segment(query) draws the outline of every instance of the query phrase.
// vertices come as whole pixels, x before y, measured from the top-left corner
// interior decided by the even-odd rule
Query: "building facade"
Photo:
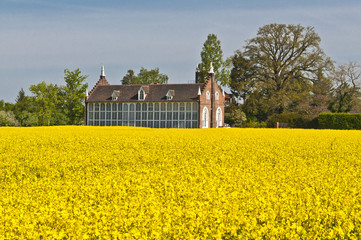
[[[103,65],[100,78],[92,90],[87,95],[85,103],[86,107],[86,121],[87,125],[98,126],[133,126],[157,128],[211,128],[222,127],[224,122],[224,112],[225,96],[224,92],[218,85],[211,67],[209,78],[206,83],[180,84],[160,84],[138,85],[110,85],[106,79]]]

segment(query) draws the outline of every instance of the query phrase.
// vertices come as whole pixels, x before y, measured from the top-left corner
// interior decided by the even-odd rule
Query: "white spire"
[[[104,68],[104,64],[102,64],[101,71],[101,77],[105,77],[106,76],[105,73]]]
[[[225,96],[225,92],[223,88],[222,91],[222,95]]]
[[[198,92],[198,96],[202,95],[201,94],[201,90],[199,86]]]
[[[209,73],[212,73],[213,75],[214,71],[213,66],[211,61]]]
[[[88,97],[89,93],[87,88],[86,91],[86,97]]]

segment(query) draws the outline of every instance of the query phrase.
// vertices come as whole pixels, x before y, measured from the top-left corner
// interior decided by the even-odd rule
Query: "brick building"
[[[86,121],[87,125],[102,126],[138,126],[158,128],[214,128],[223,126],[224,120],[224,114],[225,94],[216,82],[212,66],[209,73],[209,78],[205,83],[177,84],[160,84],[138,85],[110,85],[106,78],[104,71],[104,66],[102,66],[100,78],[91,91],[87,95],[85,103],[86,107]]]

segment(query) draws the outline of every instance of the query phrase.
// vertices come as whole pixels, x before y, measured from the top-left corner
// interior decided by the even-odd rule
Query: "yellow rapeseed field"
[[[121,127],[38,127],[34,128],[0,128],[0,239],[286,239],[329,239],[338,238],[361,239],[361,131],[304,130],[286,129],[156,129]]]

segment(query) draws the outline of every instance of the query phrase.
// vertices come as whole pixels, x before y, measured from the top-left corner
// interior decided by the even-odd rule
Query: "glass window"
[[[172,121],[167,121],[167,128],[171,128],[172,126]]]
[[[192,109],[194,112],[198,112],[198,104],[197,103],[193,103],[192,105]]]
[[[191,112],[186,112],[186,120],[191,120]]]
[[[153,112],[148,112],[148,120],[153,120]]]
[[[129,112],[129,119],[130,121],[134,121],[134,112]]]
[[[136,120],[140,120],[141,118],[141,112],[136,112]]]
[[[178,111],[178,103],[173,103],[173,111]]]
[[[184,112],[180,112],[179,114],[179,118],[180,120],[184,120],[185,117],[185,113]]]
[[[159,128],[159,122],[157,120],[155,123],[154,121],[154,126],[155,128]]]
[[[101,112],[100,119],[103,120],[105,119],[105,112]]]
[[[184,111],[185,109],[184,103],[180,103],[180,111]]]
[[[145,96],[143,95],[145,95],[143,90],[141,90],[143,89],[139,90],[138,95],[139,93],[139,97],[138,100],[144,100]]]
[[[161,121],[160,124],[160,128],[165,128],[166,126],[166,122],[165,121]]]
[[[198,120],[198,112],[193,112],[192,115],[192,120]]]
[[[159,103],[155,103],[154,105],[154,109],[155,111],[159,111]]]
[[[153,126],[153,122],[151,121],[149,121],[147,125],[148,127],[152,128]]]
[[[167,103],[167,111],[172,111],[172,103]]]
[[[136,111],[141,111],[141,105],[142,104],[138,103],[136,105]]]
[[[142,111],[147,111],[147,103],[143,103],[142,106]]]
[[[117,112],[112,112],[112,118],[113,120],[117,119]]]
[[[94,116],[94,114],[95,113],[91,112],[89,114],[89,119],[92,120],[93,120]]]
[[[95,120],[99,120],[99,112],[95,112]]]
[[[111,111],[111,107],[110,103],[107,103],[106,105],[106,109],[107,111]]]
[[[166,113],[165,112],[161,112],[161,120],[165,120],[166,118]]]
[[[123,120],[127,121],[128,119],[128,112],[123,112]]]
[[[118,112],[118,120],[122,120],[122,115],[124,115],[120,112]]]
[[[141,126],[141,121],[136,121],[136,126],[139,127]]]
[[[167,112],[167,120],[172,120],[172,112]]]
[[[112,111],[117,111],[117,103],[113,103],[112,106]]]
[[[142,120],[147,120],[147,112],[143,112],[141,113],[142,115]]]
[[[208,90],[206,93],[206,100],[210,100],[210,92]]]
[[[103,102],[101,105],[101,111],[105,111],[105,104]]]
[[[128,104],[125,103],[123,106],[123,110],[126,111],[128,111]]]
[[[178,120],[178,112],[173,112],[173,120]]]
[[[119,103],[118,106],[118,111],[122,111],[122,103]]]
[[[95,111],[99,111],[99,104],[97,102],[95,105]]]
[[[132,104],[134,103],[130,104],[129,111],[134,111],[134,104]]]
[[[219,93],[217,91],[215,94],[215,100],[219,100]]]
[[[93,104],[91,102],[89,105],[89,111],[93,111]]]
[[[154,115],[154,120],[159,120],[159,115],[160,117],[159,112],[155,112]]]
[[[187,111],[191,111],[191,103],[187,103],[186,105],[186,109]]]
[[[148,111],[153,111],[153,103],[148,103]]]
[[[107,120],[111,119],[111,112],[106,112],[106,118]]]
[[[161,111],[165,111],[166,110],[166,106],[165,103],[161,103]]]

